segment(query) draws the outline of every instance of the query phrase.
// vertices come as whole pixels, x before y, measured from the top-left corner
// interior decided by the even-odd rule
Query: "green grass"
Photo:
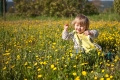
[[[68,20],[68,19],[72,20],[75,18],[73,17],[67,17],[69,18],[61,17],[50,17],[42,16],[30,17],[16,16],[15,16],[14,12],[13,14],[7,13],[5,19],[5,20],[9,21],[20,20]],[[112,13],[108,12],[110,13],[102,13],[97,15],[93,15],[89,16],[88,14],[89,19],[93,21],[101,21],[99,20],[106,21],[120,21],[120,19],[119,14],[112,12],[114,13],[110,12]],[[4,17],[0,16],[0,20],[4,20]],[[86,16],[87,16],[87,15],[86,14]]]
[[[73,43],[72,41],[68,41],[62,40],[61,35],[63,28],[64,23],[68,22],[69,18],[68,20],[62,20],[54,21],[49,19],[47,20],[33,20],[5,21],[1,21],[0,26],[0,80],[94,80],[94,78],[97,78],[97,80],[102,80],[104,77],[104,80],[116,80],[120,79],[120,68],[119,70],[120,62],[120,44],[119,46],[120,40],[120,32],[119,27],[120,23],[112,21],[106,22],[108,21],[101,21],[95,22],[97,21],[91,23],[91,28],[97,29],[100,31],[100,35],[96,41],[97,42],[104,48],[109,48],[116,47],[112,49],[113,53],[116,51],[116,56],[114,60],[113,58],[113,62],[103,60],[103,53],[99,51],[98,52],[94,51],[89,54],[83,54],[79,53],[73,57],[72,55],[73,51],[75,53],[73,49]]]
[[[112,12],[114,13],[101,13],[103,14],[89,16],[90,20],[97,21],[101,21],[99,20],[106,21],[120,21],[120,19],[119,14]]]

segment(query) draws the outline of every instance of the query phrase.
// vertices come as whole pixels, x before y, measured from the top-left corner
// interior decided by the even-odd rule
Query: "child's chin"
[[[82,32],[77,31],[77,33],[81,34]]]

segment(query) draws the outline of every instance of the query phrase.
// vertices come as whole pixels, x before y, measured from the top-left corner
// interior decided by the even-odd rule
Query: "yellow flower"
[[[4,63],[6,64],[10,63],[8,62],[8,61]]]
[[[20,58],[20,55],[17,55],[17,60],[21,59]]]
[[[92,74],[94,71],[91,71]]]
[[[109,77],[109,75],[107,74],[105,74],[105,77]]]
[[[43,64],[43,62],[40,62],[40,64]]]
[[[75,65],[72,67],[76,68],[78,66]]]
[[[98,57],[101,53],[102,52],[98,52]]]
[[[25,62],[24,66],[25,64],[25,66],[28,65],[28,62]]]
[[[6,56],[9,56],[11,54],[8,52],[2,55]]]
[[[42,77],[41,73],[39,76],[38,74],[38,78],[41,78]]]
[[[6,69],[6,65],[3,69],[4,71]]]
[[[52,63],[51,68],[54,68],[54,64],[53,65]]]
[[[106,78],[106,80],[110,80],[110,78]]]
[[[78,76],[73,80],[80,80],[80,77]]]
[[[37,65],[37,61],[34,65],[35,67]]]
[[[10,67],[13,68],[16,66],[14,65],[12,66]]]
[[[112,74],[110,77],[111,78],[113,78]]]
[[[105,70],[103,68],[101,72],[104,72]]]
[[[100,80],[104,80],[104,78],[100,78]]]
[[[73,53],[70,53],[70,57],[74,56],[73,55]]]
[[[62,59],[65,59],[63,56]]]
[[[114,67],[114,64],[111,64],[111,67]]]
[[[76,76],[78,74],[75,72],[74,71],[73,76]]]
[[[94,80],[97,80],[97,77],[95,75]]]
[[[58,68],[54,67],[53,70],[56,70]]]
[[[67,67],[67,65],[64,65],[64,67]]]
[[[56,45],[55,41],[54,43],[51,44]]]
[[[38,68],[37,71],[40,71],[42,69]]]
[[[82,71],[82,75],[85,76],[86,76],[87,72],[86,71]]]
[[[46,61],[42,63],[45,65],[48,63]]]
[[[29,66],[26,68],[31,69],[31,67]]]
[[[81,65],[84,65],[84,63],[81,63]]]

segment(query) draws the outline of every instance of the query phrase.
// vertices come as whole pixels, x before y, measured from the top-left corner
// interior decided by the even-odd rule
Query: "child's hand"
[[[91,32],[87,30],[87,31],[84,32],[84,33],[86,36],[91,35],[93,34]]]
[[[65,30],[68,30],[69,25],[67,24],[65,24],[64,27]]]

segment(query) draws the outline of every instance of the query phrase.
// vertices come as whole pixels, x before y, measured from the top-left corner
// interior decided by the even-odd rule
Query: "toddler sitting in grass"
[[[74,25],[74,30],[72,32],[68,32],[69,25],[68,27],[68,25],[64,25],[64,29],[62,33],[62,39],[67,40],[71,40],[69,39],[73,40],[74,44],[74,48],[76,52],[77,53],[82,52],[83,53],[87,53],[92,50],[95,49],[100,49],[101,51],[101,47],[97,44],[93,43],[93,40],[98,37],[98,31],[96,30],[89,30],[89,19],[84,15],[80,14],[76,16],[76,17],[72,22],[73,27]]]

